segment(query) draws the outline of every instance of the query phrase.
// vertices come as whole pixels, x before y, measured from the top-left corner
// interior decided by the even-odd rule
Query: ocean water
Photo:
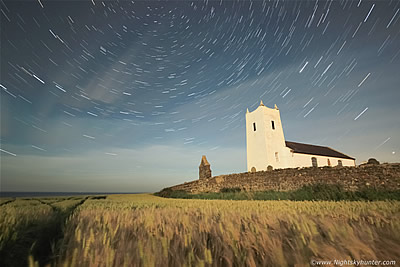
[[[121,194],[139,194],[143,192],[0,192],[0,197],[52,197],[69,196],[90,195],[102,195]]]

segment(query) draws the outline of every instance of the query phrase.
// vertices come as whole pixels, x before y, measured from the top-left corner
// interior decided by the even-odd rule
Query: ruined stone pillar
[[[205,155],[203,155],[201,161],[199,168],[199,179],[204,179],[213,177],[212,176],[212,175],[209,162],[207,160]]]

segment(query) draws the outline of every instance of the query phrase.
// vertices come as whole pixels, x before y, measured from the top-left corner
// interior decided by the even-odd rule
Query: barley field
[[[46,263],[54,261],[56,258],[57,249],[61,244],[63,236],[63,229],[65,222],[76,206],[84,202],[87,197],[54,197],[50,198],[2,198],[0,204],[0,266],[27,266],[29,261],[33,262],[34,257],[38,263]]]
[[[400,201],[358,202],[262,201],[204,200],[182,199],[166,199],[147,194],[141,195],[111,195],[104,199],[87,199],[75,208],[65,219],[61,236],[50,257],[45,261],[41,261],[31,254],[27,256],[26,262],[28,266],[195,266],[309,266],[313,260],[394,260],[400,263]],[[51,211],[43,206],[43,210],[21,209],[22,214],[42,212],[45,218]],[[1,232],[14,224],[0,219]],[[0,206],[1,218],[7,206],[13,203]],[[14,220],[18,221],[25,216],[20,215]]]

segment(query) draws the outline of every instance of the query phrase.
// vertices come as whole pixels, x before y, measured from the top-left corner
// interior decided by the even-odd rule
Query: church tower
[[[262,100],[258,108],[251,113],[247,108],[246,117],[246,132],[247,154],[247,168],[249,172],[267,170],[268,167],[273,169],[280,168],[286,168],[292,165],[290,161],[290,149],[286,147],[284,135],[279,110],[276,105],[274,109],[269,108],[264,105]]]

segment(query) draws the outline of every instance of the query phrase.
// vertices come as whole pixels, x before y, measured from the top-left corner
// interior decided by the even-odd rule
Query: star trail
[[[214,174],[246,172],[245,109],[254,110],[262,100],[266,106],[272,107],[277,104],[281,113],[286,140],[330,146],[356,158],[358,164],[373,156],[382,162],[397,162],[400,142],[400,1],[192,1],[1,1],[1,191],[155,191],[167,185],[196,179],[201,156],[206,154]]]

